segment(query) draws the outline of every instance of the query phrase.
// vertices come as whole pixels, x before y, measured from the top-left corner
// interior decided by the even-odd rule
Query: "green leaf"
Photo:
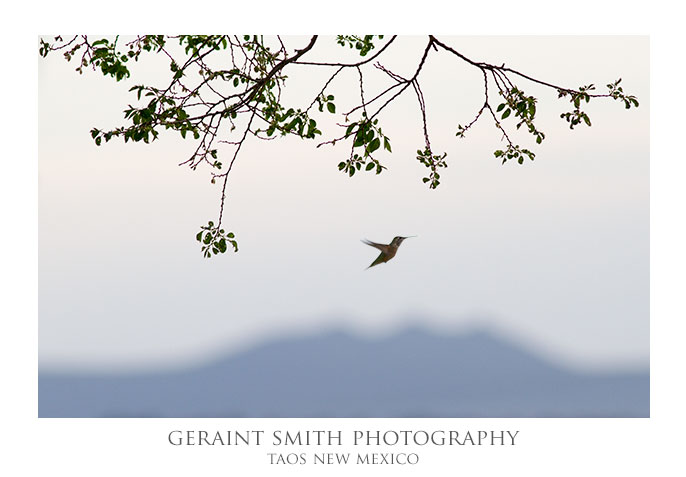
[[[336,109],[335,104],[330,102],[328,103],[327,104],[327,108],[330,113],[335,113]]]
[[[509,107],[502,115],[501,119],[505,119],[511,114],[511,110]]]
[[[371,163],[368,163],[365,169],[367,171],[369,171],[375,167],[375,164],[373,162],[369,162]]]
[[[376,151],[380,146],[380,141],[378,137],[375,137],[371,142],[369,146],[369,151],[370,153]]]

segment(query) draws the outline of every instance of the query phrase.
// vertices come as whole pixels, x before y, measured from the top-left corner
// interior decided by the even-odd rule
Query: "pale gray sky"
[[[482,103],[481,74],[443,54],[431,55],[421,77],[434,150],[448,152],[449,167],[442,175],[442,185],[434,192],[420,182],[425,170],[413,156],[423,143],[416,98],[409,92],[381,116],[382,127],[392,140],[394,153],[379,156],[389,169],[380,176],[359,174],[350,180],[335,168],[350,152],[346,145],[315,149],[315,143],[296,140],[247,144],[231,175],[225,225],[237,233],[241,252],[204,260],[193,237],[201,225],[216,217],[219,188],[210,184],[208,173],[176,166],[192,152],[193,144],[168,134],[152,145],[111,143],[96,149],[88,133],[90,128],[122,125],[122,110],[133,98],[126,90],[142,81],[135,77],[119,84],[92,71],[80,76],[57,54],[39,62],[39,360],[46,367],[131,367],[174,366],[243,347],[268,337],[340,326],[363,333],[386,333],[419,319],[424,325],[446,330],[485,326],[566,363],[587,367],[647,365],[649,338],[649,70],[648,37],[452,37],[445,41],[471,58],[510,66],[544,80],[571,87],[594,82],[602,92],[605,84],[621,76],[626,90],[639,97],[641,107],[627,112],[618,102],[595,100],[587,107],[594,126],[570,131],[558,116],[568,107],[554,92],[521,81],[521,88],[539,98],[538,125],[547,135],[534,163],[501,165],[492,155],[501,137],[485,117],[462,141],[454,137],[457,124],[469,122]],[[402,73],[413,71],[422,39],[404,38],[389,50],[385,63]],[[394,235],[413,235],[390,263],[364,271],[376,253],[359,240],[389,241]],[[294,67],[288,72],[295,99],[309,88],[319,91],[321,74]],[[343,112],[345,99],[354,100],[357,77],[352,72],[331,85]],[[382,76],[370,76],[366,88],[369,93],[381,87]],[[140,73],[154,80],[158,72],[154,65]],[[319,54],[337,50],[333,42]]]

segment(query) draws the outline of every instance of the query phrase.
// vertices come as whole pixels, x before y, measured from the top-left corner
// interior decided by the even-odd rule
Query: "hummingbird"
[[[374,262],[367,268],[370,268],[381,263],[385,263],[392,259],[395,256],[400,245],[405,239],[417,236],[404,237],[400,236],[395,236],[390,244],[381,244],[377,243],[367,240],[362,240],[362,242],[368,245],[376,248],[380,250],[381,252]]]

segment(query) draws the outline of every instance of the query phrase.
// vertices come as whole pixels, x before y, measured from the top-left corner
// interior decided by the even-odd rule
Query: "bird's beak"
[[[417,237],[416,234],[415,236],[401,237],[404,239],[410,238]]]

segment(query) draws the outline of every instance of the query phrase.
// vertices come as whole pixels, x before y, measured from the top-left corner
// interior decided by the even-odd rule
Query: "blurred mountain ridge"
[[[587,373],[570,370],[549,361],[489,331],[476,329],[460,333],[439,333],[413,325],[380,337],[365,337],[340,329],[305,335],[271,339],[248,349],[217,358],[197,367],[171,371],[128,373],[63,373],[39,371],[39,417],[649,417],[649,372]]]

